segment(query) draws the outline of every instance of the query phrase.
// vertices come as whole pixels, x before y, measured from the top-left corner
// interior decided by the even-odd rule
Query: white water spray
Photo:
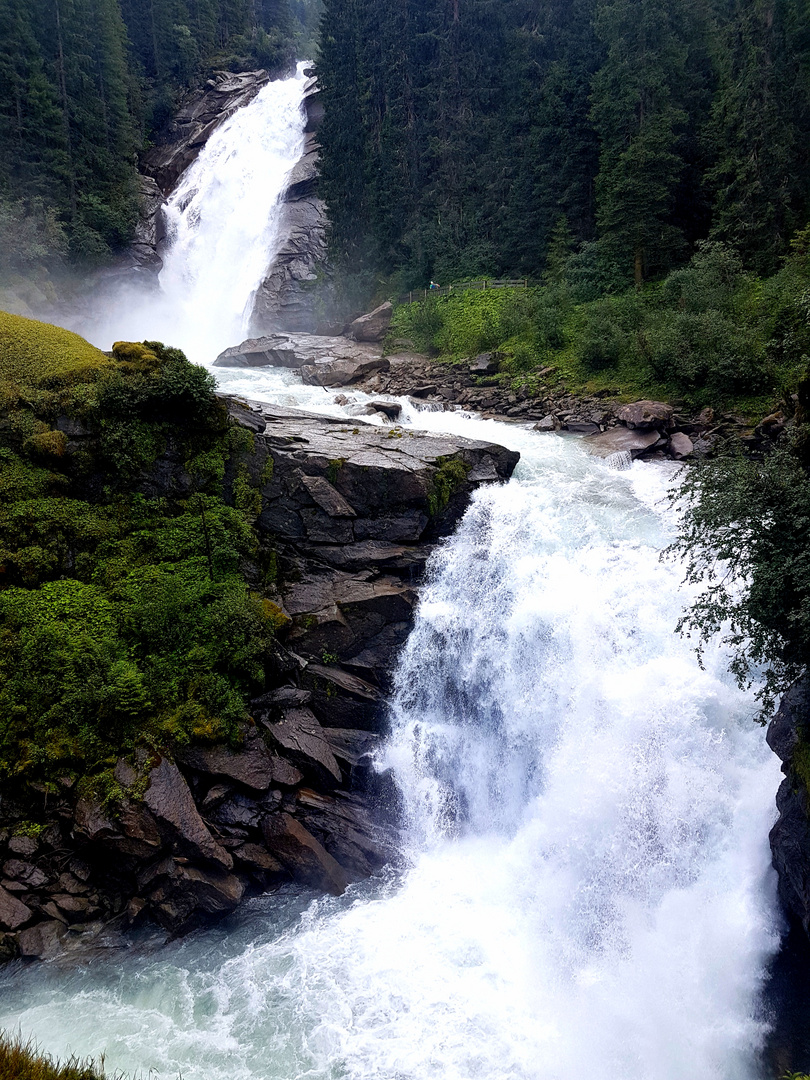
[[[512,483],[479,491],[459,531],[438,552],[402,662],[388,757],[405,799],[407,871],[307,906],[294,897],[255,900],[234,921],[155,952],[98,960],[70,972],[46,968],[6,974],[0,982],[0,1026],[31,1032],[51,1051],[106,1052],[108,1066],[197,1080],[541,1080],[754,1080],[764,1030],[757,994],[779,930],[767,838],[780,769],[751,720],[752,702],[730,684],[721,651],[709,651],[705,672],[672,629],[683,602],[679,568],[658,561],[671,527],[661,503],[670,476],[664,468],[639,464],[620,474],[585,456],[574,441],[453,415],[429,414],[423,420],[513,445],[524,456]]]

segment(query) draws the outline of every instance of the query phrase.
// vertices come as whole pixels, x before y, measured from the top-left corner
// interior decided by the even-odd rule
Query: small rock
[[[27,906],[6,890],[0,887],[0,927],[9,930],[15,930],[22,926],[31,919],[33,913]]]
[[[429,384],[427,385],[417,386],[409,391],[409,397],[420,400],[436,394],[438,388],[436,384]]]
[[[493,353],[481,353],[469,364],[469,370],[470,374],[476,376],[493,375],[498,373],[499,365],[497,358]]]
[[[9,850],[15,854],[26,857],[30,857],[34,855],[38,849],[39,845],[37,840],[32,837],[20,836],[13,836],[8,843]]]
[[[557,430],[558,425],[556,419],[551,413],[538,422],[538,423],[534,425],[534,430],[542,432]]]
[[[50,959],[58,955],[61,951],[61,943],[66,931],[64,924],[56,919],[37,924],[17,934],[20,956],[43,959]]]
[[[396,402],[374,401],[368,404],[368,409],[371,413],[378,412],[383,414],[390,419],[394,420],[398,418],[402,411],[402,405]]]

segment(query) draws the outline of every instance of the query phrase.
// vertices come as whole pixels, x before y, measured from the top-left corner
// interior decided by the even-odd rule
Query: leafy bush
[[[737,451],[690,468],[678,497],[686,501],[679,536],[670,551],[685,559],[687,581],[705,588],[682,620],[679,629],[695,631],[703,644],[720,631],[733,651],[731,668],[741,685],[747,685],[760,667],[765,669],[761,719],[767,720],[777,696],[805,670],[810,652],[810,485],[801,447],[808,445],[803,424],[795,439],[758,461]]]
[[[677,385],[691,390],[705,388],[721,396],[727,392],[753,390],[768,385],[768,372],[761,340],[754,329],[739,326],[716,309],[710,309],[699,313],[688,311],[668,311],[652,317],[637,338],[638,351],[656,375]]]
[[[32,379],[76,370],[79,381],[46,390],[33,385],[0,401],[0,777],[53,779],[68,774],[95,777],[109,767],[109,759],[140,744],[157,747],[197,740],[229,738],[246,715],[246,699],[264,689],[279,612],[251,592],[240,571],[246,559],[268,562],[250,525],[262,501],[248,464],[255,444],[244,429],[230,428],[209,374],[160,342],[117,343],[113,361],[104,356],[74,336],[34,323],[19,351],[38,341]],[[185,462],[176,494],[163,483],[159,499],[138,491],[152,491],[148,470],[169,445],[175,462]],[[67,435],[50,425],[65,414],[81,418],[82,448],[70,447]],[[230,460],[234,506],[226,505],[222,483]],[[11,338],[7,370],[24,370]],[[12,326],[28,331],[30,320],[16,320]],[[185,475],[196,488],[190,498]],[[56,341],[55,359],[46,348]]]

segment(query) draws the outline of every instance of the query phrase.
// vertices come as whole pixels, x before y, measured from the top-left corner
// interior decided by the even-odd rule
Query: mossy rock
[[[80,381],[99,371],[109,370],[114,366],[112,361],[99,350],[77,334],[49,324],[0,311],[0,381],[36,387]]]

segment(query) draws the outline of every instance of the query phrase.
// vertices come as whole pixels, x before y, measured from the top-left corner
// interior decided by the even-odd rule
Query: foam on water
[[[757,1051],[764,1033],[757,992],[779,936],[767,837],[780,770],[750,718],[753,703],[730,684],[721,652],[709,653],[704,672],[673,628],[684,600],[678,567],[658,560],[672,528],[663,498],[672,471],[639,463],[620,474],[585,456],[575,441],[451,413],[419,418],[513,445],[524,455],[512,483],[480,490],[456,535],[438,550],[399,672],[392,733],[382,765],[393,768],[406,806],[404,871],[353,887],[342,899],[261,898],[226,925],[152,952],[134,950],[72,969],[50,966],[5,972],[0,983],[0,1026],[31,1032],[51,1051],[106,1052],[108,1066],[197,1080],[558,1080],[584,1074],[608,1080],[742,1080],[757,1076]]]

